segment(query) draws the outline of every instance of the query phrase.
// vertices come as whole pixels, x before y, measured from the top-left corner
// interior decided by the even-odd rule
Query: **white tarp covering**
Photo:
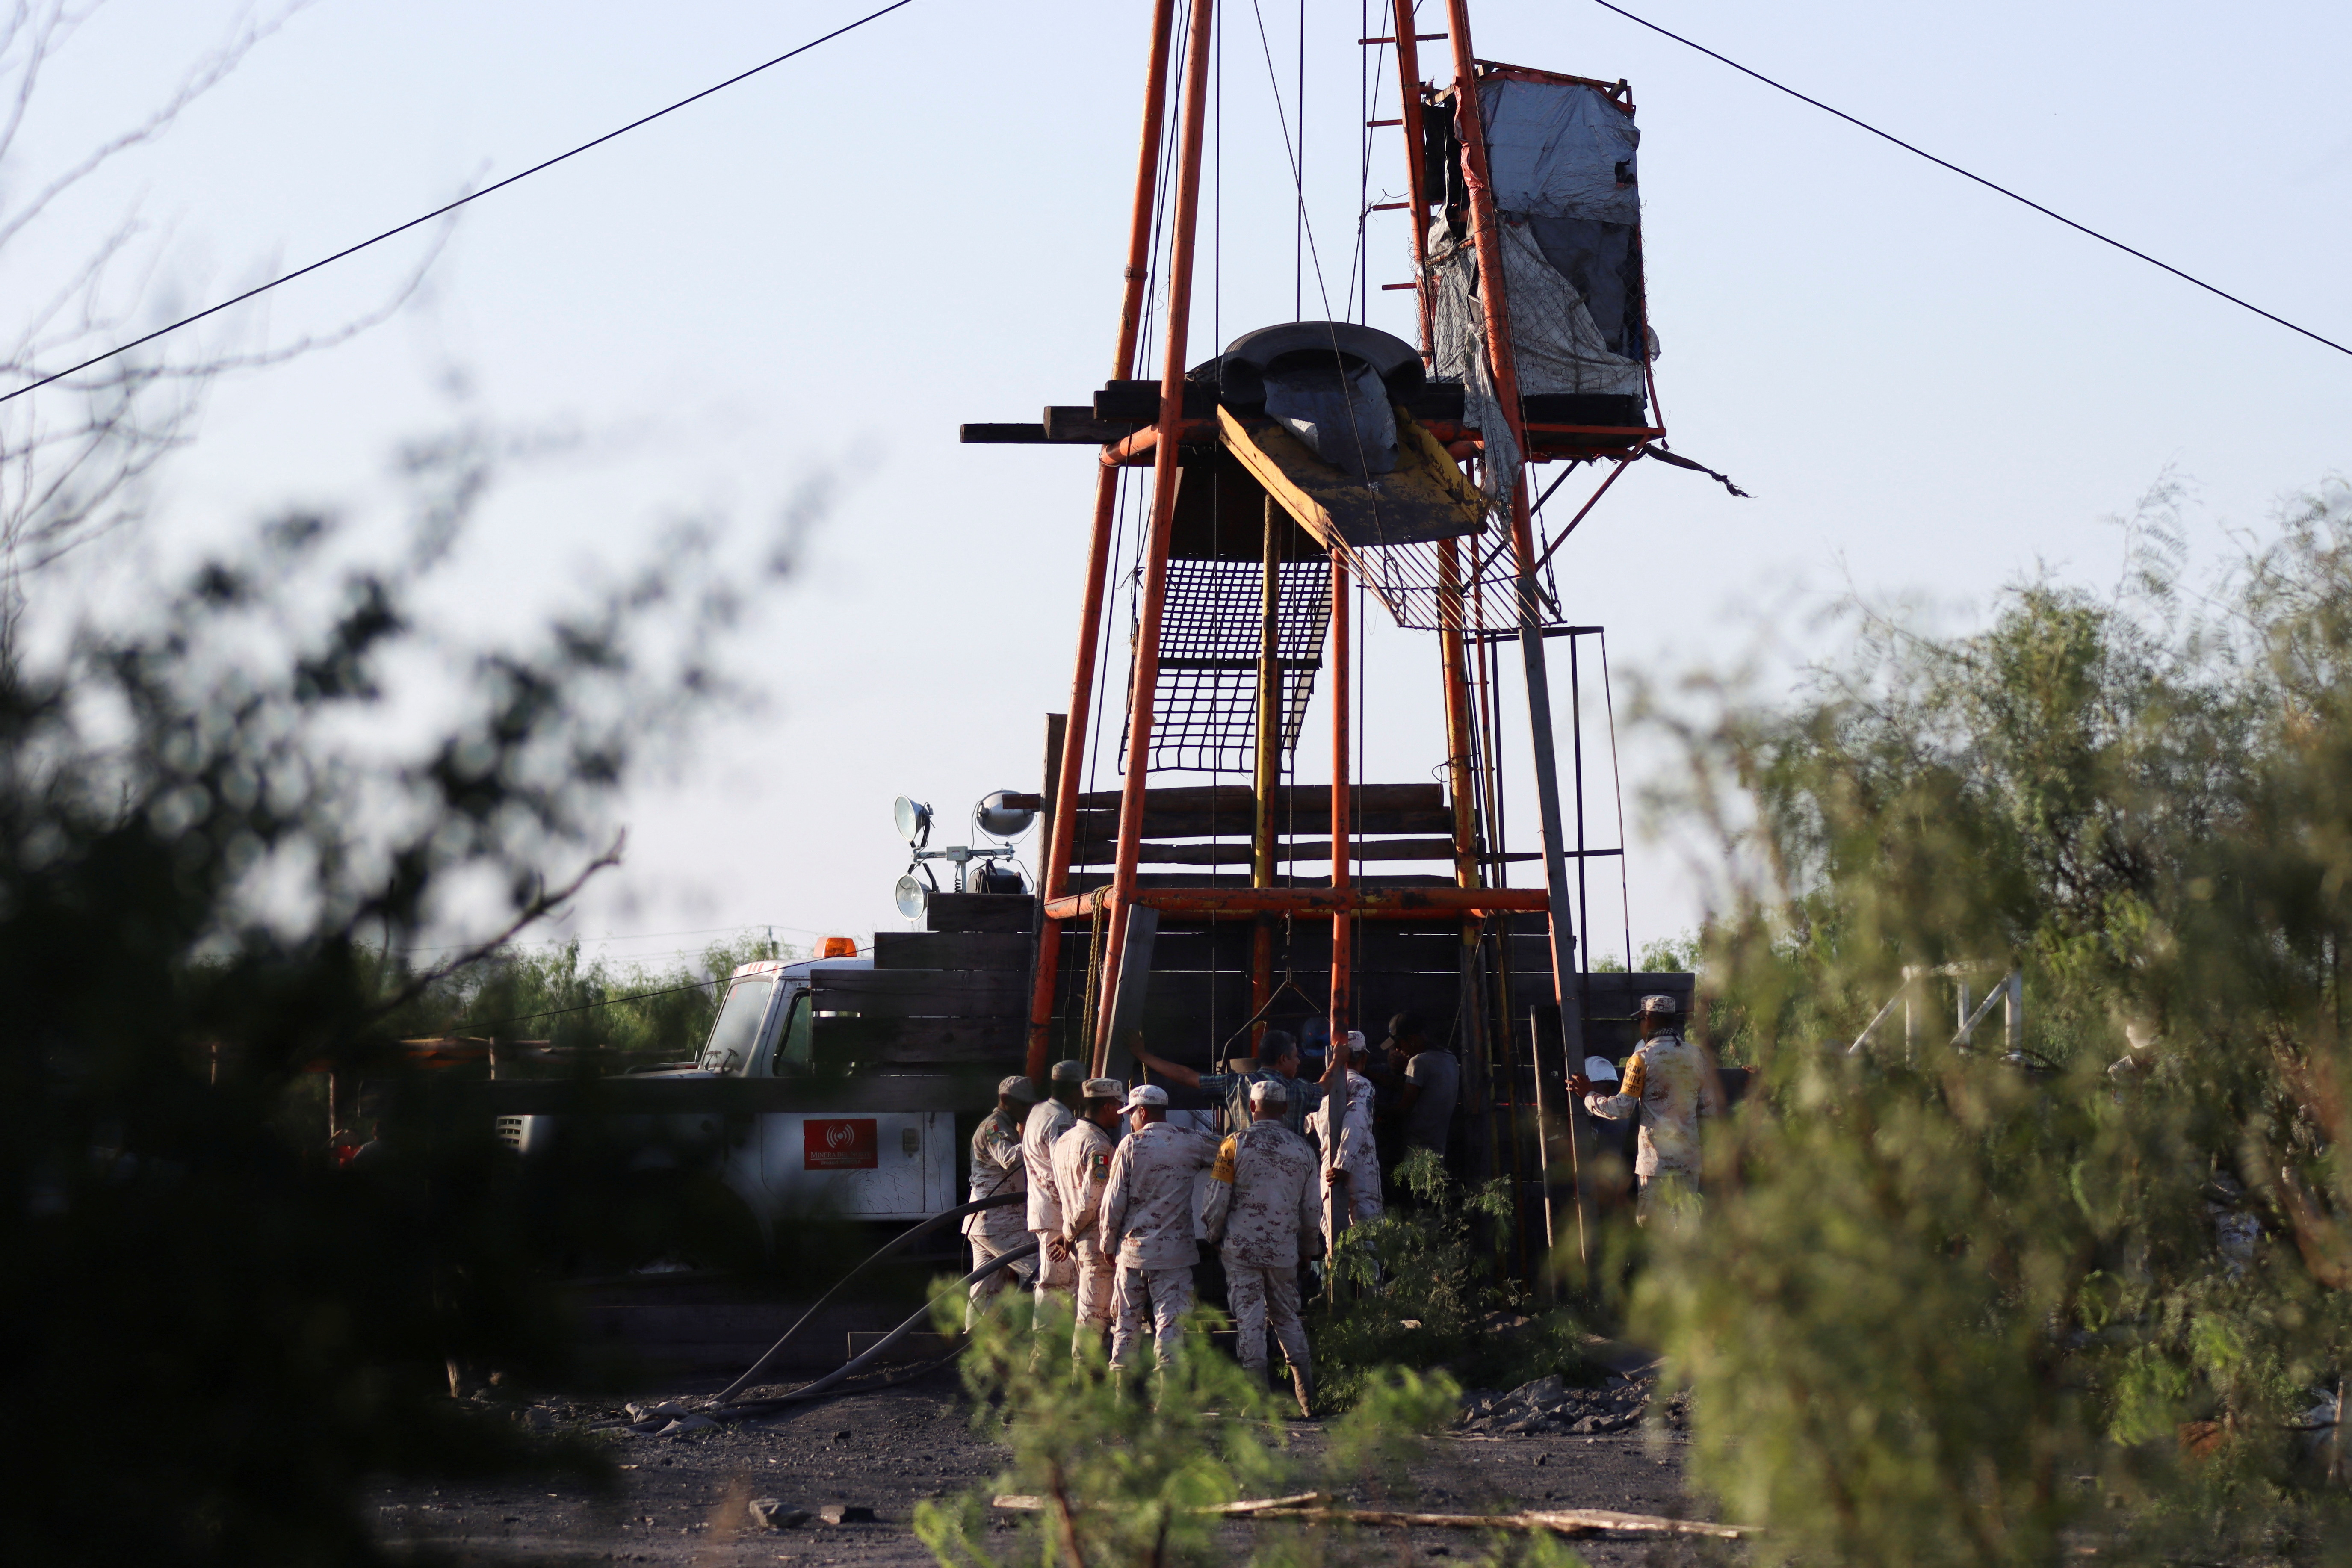
[[[1570,216],[1631,225],[1639,222],[1638,188],[1633,179],[1638,133],[1632,117],[1596,89],[1580,84],[1538,82],[1494,78],[1479,84],[1482,120],[1486,127],[1491,190],[1500,210],[1527,216]]]
[[[1527,226],[1505,221],[1500,233],[1520,395],[1582,393],[1644,396],[1645,384],[1643,362],[1610,352],[1580,294],[1545,258]],[[1499,504],[1507,501],[1520,456],[1514,446],[1484,353],[1485,311],[1476,289],[1476,259],[1469,239],[1452,240],[1440,224],[1433,229],[1429,257],[1438,286],[1433,316],[1435,342],[1430,372],[1438,380],[1459,380],[1465,384],[1465,423],[1480,429],[1486,443],[1486,492]]]
[[[1565,394],[1608,395],[1646,401],[1643,361],[1611,348],[1612,336],[1638,351],[1638,197],[1633,160],[1638,137],[1631,117],[1595,88],[1494,78],[1481,84],[1482,120],[1486,128],[1519,390],[1523,396]],[[1455,240],[1442,221],[1429,232],[1428,266],[1434,281],[1433,376],[1465,384],[1465,422],[1480,429],[1486,443],[1486,493],[1498,505],[1507,502],[1520,467],[1484,352],[1484,316],[1475,254],[1467,237]],[[1597,321],[1585,295],[1554,258],[1571,255],[1615,314],[1607,325]]]

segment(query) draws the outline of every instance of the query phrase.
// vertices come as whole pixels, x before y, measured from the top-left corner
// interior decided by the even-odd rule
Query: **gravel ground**
[[[1003,1451],[971,1429],[971,1408],[950,1371],[892,1388],[817,1405],[772,1421],[674,1437],[614,1436],[621,1489],[610,1497],[541,1484],[382,1489],[375,1498],[383,1538],[425,1561],[478,1563],[762,1563],[928,1565],[933,1561],[910,1531],[916,1502],[986,1483],[1002,1468]],[[1517,1506],[1585,1507],[1669,1515],[1690,1511],[1682,1489],[1682,1439],[1633,1433],[1603,1436],[1455,1434],[1433,1439],[1413,1502],[1383,1501],[1429,1511],[1476,1511]],[[1732,1561],[1719,1545],[1652,1537],[1577,1542],[1577,1551],[1593,1565],[1678,1564]],[[1384,1563],[1482,1561],[1484,1545],[1466,1531],[1387,1532],[1374,1554]],[[811,1514],[808,1522],[780,1531],[747,1524],[744,1501],[772,1497]],[[819,1515],[828,1503],[871,1510],[872,1522],[825,1523]],[[1290,1440],[1308,1454],[1322,1441],[1320,1423],[1293,1422]],[[602,1404],[549,1403],[580,1421],[619,1414]],[[1232,1561],[1247,1559],[1250,1528],[1235,1525],[1229,1537]],[[681,1383],[655,1396],[685,1399],[716,1388]]]

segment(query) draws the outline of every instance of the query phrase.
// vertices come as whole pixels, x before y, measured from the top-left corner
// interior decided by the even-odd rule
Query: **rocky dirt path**
[[[913,1383],[799,1411],[773,1421],[668,1437],[606,1436],[621,1468],[615,1495],[541,1484],[378,1489],[374,1497],[383,1538],[425,1560],[473,1563],[845,1564],[916,1568],[933,1561],[910,1530],[916,1503],[987,1483],[1002,1468],[1003,1451],[971,1427],[971,1407],[949,1371]],[[1556,1420],[1534,1422],[1535,1430],[1465,1430],[1433,1439],[1416,1500],[1358,1498],[1354,1501],[1436,1512],[1580,1506],[1675,1516],[1691,1510],[1682,1490],[1682,1438],[1629,1431],[1570,1434]],[[1576,1550],[1596,1568],[1728,1561],[1719,1545],[1645,1537],[1579,1541]],[[1386,1563],[1480,1562],[1486,1546],[1465,1531],[1384,1531],[1379,1555]],[[772,1497],[810,1518],[785,1529],[763,1529],[746,1520],[745,1501]],[[620,1414],[615,1406],[550,1402],[564,1424]],[[1308,1455],[1321,1443],[1320,1423],[1293,1423],[1290,1440]],[[1230,1537],[1232,1561],[1246,1561],[1252,1527],[1234,1525]],[[715,1389],[685,1384],[662,1391],[662,1397],[686,1398]],[[845,1522],[827,1522],[826,1507],[849,1510]],[[1007,1517],[1001,1525],[1009,1548],[1016,1524]]]

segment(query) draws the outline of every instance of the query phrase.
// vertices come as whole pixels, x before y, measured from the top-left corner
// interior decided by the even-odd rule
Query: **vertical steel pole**
[[[1129,700],[1129,743],[1114,872],[1110,889],[1105,964],[1106,974],[1118,974],[1139,862],[1172,517],[1176,499],[1208,71],[1212,50],[1213,0],[1193,0],[1187,44],[1171,253],[1151,521],[1141,585],[1141,600]],[[1112,1043],[1107,1039],[1116,987],[1101,999],[1093,1056],[1098,1071]]]
[[[1524,472],[1511,475],[1511,540],[1518,576],[1517,610],[1527,692],[1546,880],[1554,989],[1559,1006],[1562,1058],[1581,1062],[1584,1027],[1574,977],[1578,971],[1574,921],[1570,912],[1563,825],[1531,521]],[[1455,65],[1455,121],[1463,149],[1463,173],[1471,198],[1470,228],[1478,267],[1486,351],[1507,424],[1522,454],[1526,449],[1523,412],[1516,377],[1498,219],[1490,187],[1467,0],[1448,0],[1450,40]],[[1591,1198],[1579,1179],[1576,1193],[1579,1264],[1590,1265],[1587,1215]],[[1582,1135],[1580,1109],[1567,1096],[1571,1157]],[[1545,1069],[1541,1042],[1537,1042],[1538,1073]]]
[[[1446,768],[1452,814],[1453,851],[1457,887],[1479,886],[1469,690],[1465,667],[1465,609],[1456,540],[1447,539],[1437,542],[1439,646],[1441,658],[1447,748]]]
[[[1352,616],[1349,598],[1350,578],[1344,555],[1336,550],[1331,554],[1331,606],[1328,647],[1332,675],[1332,762],[1330,793],[1330,885],[1342,900],[1332,922],[1329,1005],[1332,1049],[1336,1057],[1344,1050],[1344,1037],[1355,1016],[1352,990],[1352,942],[1354,921],[1344,901],[1352,886],[1352,825],[1350,784]]]
[[[1254,766],[1254,807],[1251,883],[1255,888],[1273,888],[1276,875],[1276,803],[1280,782],[1280,742],[1285,681],[1279,660],[1279,598],[1282,555],[1282,516],[1270,495],[1264,502],[1261,596]],[[1261,913],[1254,918],[1252,934],[1252,994],[1254,1013],[1263,1013],[1272,997],[1274,917]],[[1252,1028],[1253,1054],[1268,1026],[1262,1021]]]
[[[1578,925],[1588,933],[1591,928],[1589,908],[1589,886],[1581,745],[1580,686],[1578,637],[1573,632],[1568,639],[1570,662],[1571,733]],[[1589,961],[1579,963],[1580,1008],[1590,995],[1584,977],[1591,966]]]
[[[1072,693],[1044,866],[1040,868],[1041,903],[1066,894],[1093,703],[1093,692],[1120,469],[1101,467],[1097,477]],[[1145,105],[1139,146],[1135,195],[1112,378],[1131,376],[1150,272],[1150,241],[1159,153],[1164,130],[1167,81],[1175,0],[1158,0],[1154,7]],[[1042,921],[1035,963],[1024,1071],[1041,1082],[1047,1071],[1063,922],[1048,917]]]
[[[1464,628],[1466,621],[1456,540],[1438,542],[1438,643],[1441,655],[1455,885],[1468,889],[1479,885],[1469,707]],[[1457,1010],[1465,1082],[1469,1085],[1467,1166],[1473,1182],[1483,1182],[1493,1174],[1493,1068],[1480,977],[1481,922],[1465,919],[1458,927],[1459,1001]]]

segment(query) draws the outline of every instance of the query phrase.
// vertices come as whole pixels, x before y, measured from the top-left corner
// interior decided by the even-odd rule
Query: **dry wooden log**
[[[1196,1510],[1200,1513],[1244,1517],[1276,1517],[1310,1522],[1342,1522],[1383,1527],[1549,1531],[1570,1537],[1603,1533],[1664,1533],[1738,1541],[1759,1533],[1752,1528],[1603,1510],[1531,1510],[1507,1514],[1429,1513],[1331,1506],[1325,1494],[1308,1493],[1290,1497],[1241,1500]],[[991,1507],[1010,1511],[1038,1511],[1048,1506],[1048,1500],[1023,1494],[1003,1494],[992,1498]]]

